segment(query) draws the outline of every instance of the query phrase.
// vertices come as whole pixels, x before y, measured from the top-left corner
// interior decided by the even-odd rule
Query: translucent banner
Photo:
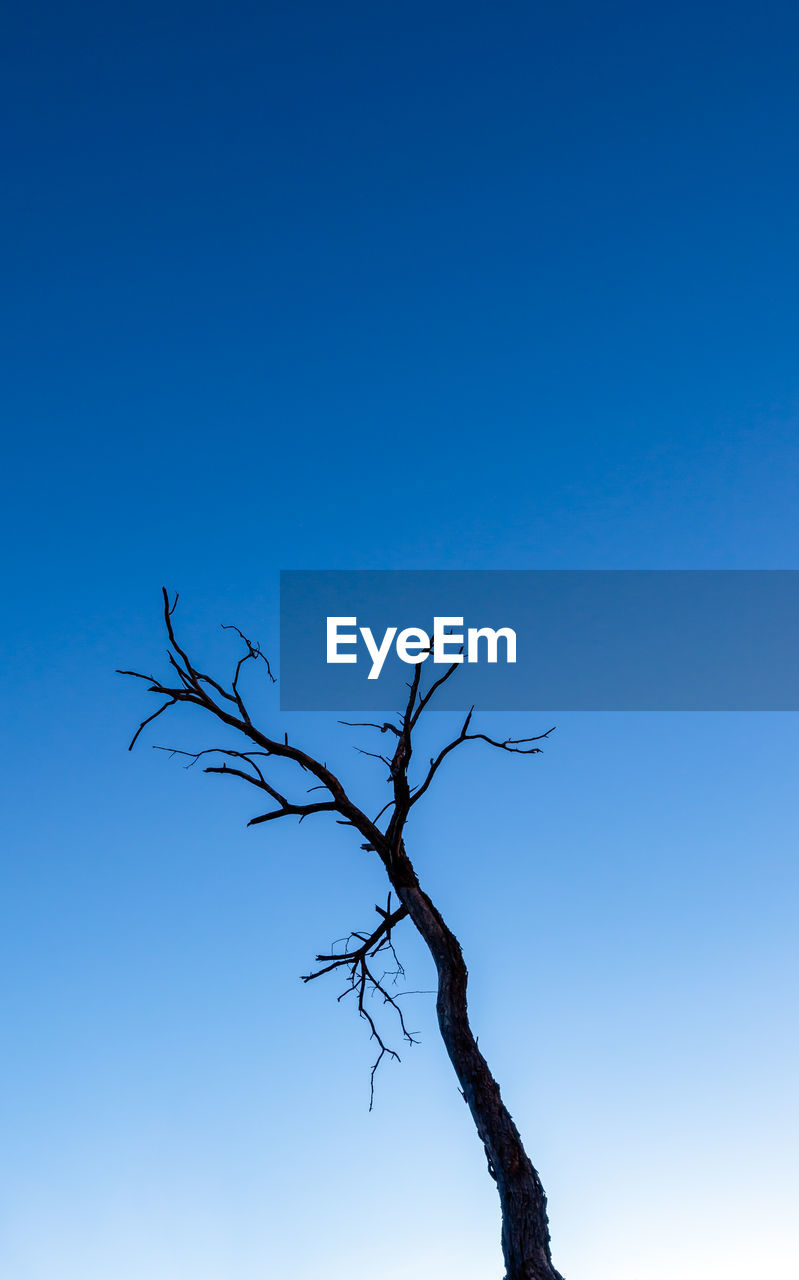
[[[435,696],[437,709],[528,710],[799,710],[799,571],[556,571],[284,571],[281,575],[281,705],[284,710],[374,710],[400,707],[418,665],[423,689],[441,677],[452,664],[457,668]]]

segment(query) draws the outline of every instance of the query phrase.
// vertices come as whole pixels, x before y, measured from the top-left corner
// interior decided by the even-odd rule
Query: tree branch
[[[173,619],[179,596],[171,604],[167,588],[162,588],[164,620],[171,648],[168,654],[170,664],[178,674],[181,682],[180,687],[173,688],[152,677],[133,671],[120,672],[134,677],[149,680],[149,690],[166,698],[166,703],[153,715],[142,722],[130,746],[134,745],[142,729],[171,705],[184,702],[201,706],[223,723],[243,734],[267,755],[291,760],[306,772],[310,772],[327,790],[331,798],[330,807],[360,831],[385,862],[386,853],[384,836],[374,823],[351,801],[339,779],[325,764],[290,744],[286,735],[283,741],[268,736],[254,726],[239,689],[238,682],[244,662],[251,658],[263,657],[258,646],[249,641],[238,628],[231,627],[247,644],[247,653],[237,664],[230,691],[194,666],[186,651],[177,640]],[[284,806],[280,799],[281,809],[286,807],[296,814],[299,806]],[[269,664],[264,657],[270,679],[274,680]],[[210,771],[233,773],[231,769]]]
[[[408,1030],[402,1009],[397,1001],[401,993],[391,994],[384,985],[386,972],[378,978],[368,963],[384,951],[389,952],[396,966],[394,971],[395,980],[405,974],[396,954],[392,939],[392,929],[409,913],[403,904],[391,911],[391,893],[385,909],[375,906],[381,921],[368,937],[359,933],[350,934],[345,943],[345,951],[316,955],[317,962],[325,962],[322,968],[301,977],[305,984],[338,969],[348,969],[347,984],[338,1001],[355,992],[359,1015],[366,1021],[370,1029],[370,1038],[376,1041],[379,1051],[370,1073],[370,1112],[373,1108],[375,1075],[385,1055],[400,1061],[399,1053],[385,1042],[366,1003],[367,995],[379,994],[385,1004],[390,1005],[398,1019],[403,1039],[410,1044],[417,1043],[415,1036]],[[360,941],[360,946],[353,948],[349,945],[354,937]]]
[[[547,738],[554,730],[555,726],[541,734],[525,738],[515,739],[509,738],[503,741],[495,740],[482,733],[467,733],[474,710],[473,706],[467,715],[459,735],[442,749],[435,758],[431,758],[428,773],[422,784],[412,791],[409,807],[414,805],[427,790],[444,759],[456,748],[464,742],[481,740],[498,749],[517,754],[541,754],[541,748],[529,745]]]

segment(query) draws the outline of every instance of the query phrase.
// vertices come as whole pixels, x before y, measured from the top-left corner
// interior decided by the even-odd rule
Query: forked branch
[[[233,777],[267,795],[271,806],[248,821],[253,828],[285,817],[296,817],[301,822],[312,814],[333,813],[339,823],[356,829],[362,837],[361,849],[378,854],[396,888],[397,859],[409,866],[402,839],[411,807],[426,793],[445,758],[464,742],[481,740],[498,749],[518,754],[537,754],[541,750],[535,744],[549,736],[553,729],[529,738],[497,740],[478,732],[470,732],[473,710],[468,713],[458,736],[431,757],[425,777],[415,786],[409,780],[413,751],[413,731],[438,692],[461,665],[455,661],[423,692],[421,687],[422,663],[415,666],[405,707],[396,722],[362,722],[355,725],[397,738],[393,756],[357,748],[364,755],[376,757],[388,767],[393,795],[373,820],[353,802],[337,776],[322,762],[289,743],[288,735],[272,736],[255,726],[240,686],[245,664],[263,662],[270,682],[276,680],[263,651],[236,626],[226,625],[245,645],[228,685],[198,668],[176,636],[173,618],[179,597],[172,600],[163,588],[163,614],[169,645],[167,656],[173,679],[166,681],[134,670],[121,673],[147,682],[148,691],[164,699],[156,711],[141,721],[129,745],[132,750],[144,728],[177,704],[185,703],[201,707],[218,722],[240,733],[250,743],[245,750],[217,746],[193,752],[171,747],[156,748],[184,758],[188,769],[200,762],[205,773]],[[401,993],[388,990],[387,979],[397,980],[405,973],[394,949],[392,930],[409,912],[402,904],[392,911],[390,894],[386,909],[376,907],[380,921],[370,933],[351,933],[342,949],[315,957],[322,967],[303,976],[304,983],[341,969],[348,983],[340,998],[355,993],[360,1016],[366,1021],[380,1051],[371,1073],[371,1097],[373,1101],[375,1071],[385,1056],[399,1057],[384,1039],[366,1002],[378,994],[397,1016],[404,1041],[414,1043],[397,1000]],[[272,759],[289,760],[315,782],[305,793],[322,792],[313,800],[290,798],[269,779],[268,768]],[[389,957],[395,968],[378,974],[374,961]]]
[[[392,977],[395,983],[405,973],[396,953],[392,938],[392,929],[409,913],[403,905],[392,911],[390,893],[385,909],[375,906],[381,921],[369,935],[354,931],[344,942],[344,950],[316,956],[317,962],[324,962],[323,967],[302,977],[303,982],[307,983],[341,968],[346,971],[347,986],[338,998],[339,1002],[351,993],[356,995],[359,1015],[366,1021],[370,1029],[370,1038],[375,1040],[378,1046],[378,1054],[370,1073],[370,1111],[374,1101],[374,1083],[377,1070],[386,1055],[400,1061],[398,1052],[386,1044],[372,1014],[366,1004],[367,997],[381,996],[384,1003],[390,1005],[398,1019],[403,1038],[409,1044],[417,1043],[416,1038],[408,1029],[396,993],[389,992],[385,984],[387,978]],[[369,963],[382,953],[388,953],[396,968],[377,976]]]
[[[496,740],[483,733],[468,733],[474,710],[473,706],[467,715],[459,735],[444,747],[436,757],[431,757],[428,772],[424,780],[411,794],[410,805],[415,804],[428,789],[436,773],[446,757],[464,742],[481,740],[498,749],[514,754],[532,755],[541,753],[541,749],[533,744],[545,739],[554,731],[555,726],[538,735],[515,739]]]

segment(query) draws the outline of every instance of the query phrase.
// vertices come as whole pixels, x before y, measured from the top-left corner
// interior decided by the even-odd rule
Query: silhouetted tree
[[[375,729],[388,738],[394,750],[379,755],[389,770],[390,799],[374,819],[356,804],[327,764],[253,723],[239,684],[246,663],[262,661],[269,678],[275,680],[268,662],[257,645],[233,627],[244,646],[229,687],[197,669],[176,638],[172,619],[178,597],[171,603],[164,588],[164,617],[169,643],[170,678],[164,680],[135,671],[120,672],[147,681],[149,691],[165,699],[160,707],[140,724],[130,744],[131,749],[145,727],[174,705],[191,703],[240,735],[243,750],[215,746],[198,752],[175,752],[205,762],[204,771],[238,778],[268,798],[270,808],[250,820],[252,826],[285,818],[329,814],[361,835],[363,849],[373,852],[383,864],[390,888],[385,908],[376,907],[378,921],[371,931],[353,932],[338,950],[315,957],[320,967],[303,977],[306,982],[332,972],[343,974],[378,1048],[371,1078],[385,1055],[396,1057],[371,1013],[367,997],[376,992],[397,1015],[402,1036],[412,1042],[399,1003],[374,964],[378,957],[394,956],[394,930],[407,917],[428,947],[437,971],[437,1014],[440,1033],[487,1156],[488,1169],[500,1196],[505,1280],[563,1280],[552,1264],[545,1192],[470,1026],[467,1005],[467,969],[458,940],[422,886],[403,839],[409,814],[430,788],[444,760],[463,744],[479,741],[504,752],[533,755],[541,750],[536,744],[553,730],[529,738],[497,740],[471,729],[472,713],[467,714],[459,734],[428,760],[417,781],[412,768],[415,729],[438,690],[458,668],[454,663],[425,692],[421,688],[421,664],[416,665],[404,709],[393,722],[357,726]],[[291,761],[314,784],[304,792],[317,798],[289,799],[269,779],[269,762],[277,759]]]

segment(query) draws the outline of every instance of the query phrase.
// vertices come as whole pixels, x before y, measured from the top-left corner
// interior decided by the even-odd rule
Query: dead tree
[[[379,970],[386,953],[395,960],[394,931],[407,917],[424,940],[437,970],[437,1015],[440,1032],[485,1151],[490,1175],[495,1180],[500,1200],[505,1280],[563,1280],[552,1264],[545,1192],[470,1026],[467,1005],[467,969],[458,940],[422,887],[405,845],[405,828],[412,809],[425,796],[446,758],[463,744],[479,741],[502,751],[534,756],[541,749],[536,744],[553,730],[529,738],[497,740],[471,729],[472,711],[466,716],[459,734],[428,761],[418,781],[411,772],[415,728],[439,689],[457,669],[454,663],[424,693],[421,688],[421,665],[416,665],[405,707],[394,723],[359,725],[377,730],[388,737],[394,750],[379,756],[389,769],[390,800],[374,819],[353,801],[336,775],[323,763],[282,737],[265,732],[253,722],[240,688],[241,671],[248,662],[263,661],[269,678],[275,681],[265,655],[235,627],[244,649],[228,687],[198,669],[176,639],[173,620],[177,594],[172,604],[164,588],[164,618],[168,637],[171,677],[164,680],[132,670],[120,673],[146,681],[149,691],[165,699],[156,711],[141,722],[130,744],[131,749],[145,727],[174,705],[191,703],[240,735],[242,749],[212,748],[194,753],[183,752],[191,765],[202,758],[205,772],[236,777],[268,797],[269,808],[249,821],[252,826],[287,817],[305,818],[326,813],[357,831],[364,849],[374,853],[383,864],[390,888],[385,908],[377,907],[377,923],[371,931],[353,932],[340,948],[317,956],[320,967],[305,976],[306,982],[333,972],[342,973],[378,1048],[371,1081],[373,1097],[375,1071],[385,1056],[399,1056],[387,1043],[369,1006],[368,995],[378,994],[398,1017],[400,1034],[412,1042],[398,999]],[[313,785],[304,792],[316,798],[289,799],[269,780],[269,761],[291,760]]]

